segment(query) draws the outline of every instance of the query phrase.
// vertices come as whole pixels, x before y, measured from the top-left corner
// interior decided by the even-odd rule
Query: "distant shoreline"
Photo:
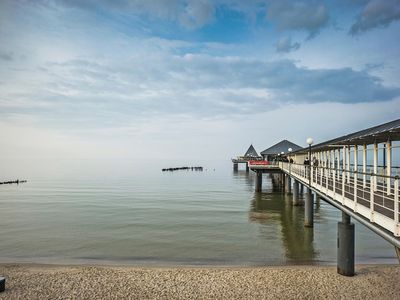
[[[357,275],[353,277],[344,277],[336,273],[336,266],[291,266],[247,267],[147,267],[115,266],[95,265],[91,266],[73,265],[9,264],[0,264],[0,275],[6,276],[6,291],[0,294],[0,299],[67,299],[71,298],[86,299],[122,299],[126,298],[145,299],[173,298],[190,299],[290,299],[336,299],[340,298],[353,299],[395,299],[400,293],[400,286],[397,281],[400,276],[400,266],[388,265],[357,265],[356,270]]]

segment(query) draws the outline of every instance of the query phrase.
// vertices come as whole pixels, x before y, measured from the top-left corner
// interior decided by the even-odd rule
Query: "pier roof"
[[[400,141],[400,119],[396,120],[392,121],[372,127],[359,131],[352,133],[321,143],[312,146],[312,150],[319,150],[340,148],[346,145],[360,145],[386,142],[387,141]],[[307,152],[309,148],[305,147],[296,152],[298,153],[303,152]]]
[[[302,147],[287,140],[282,140],[282,141],[266,149],[259,154],[264,155],[276,155],[281,153],[282,152],[287,153],[289,148],[292,148],[292,151],[294,151],[302,149]]]
[[[252,143],[246,152],[244,156],[245,157],[257,157],[259,156],[257,152],[253,146]]]

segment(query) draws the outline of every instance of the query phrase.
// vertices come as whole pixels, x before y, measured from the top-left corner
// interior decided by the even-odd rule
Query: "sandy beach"
[[[6,291],[0,294],[0,299],[284,299],[397,299],[400,294],[400,266],[356,266],[357,275],[353,277],[344,277],[337,274],[335,266],[284,266],[243,268],[231,267],[160,267],[156,268],[101,266],[73,266],[22,264],[1,264],[0,269],[0,275],[7,277]]]

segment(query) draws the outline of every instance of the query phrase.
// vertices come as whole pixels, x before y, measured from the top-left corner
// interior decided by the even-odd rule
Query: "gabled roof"
[[[257,157],[259,156],[257,152],[253,146],[254,145],[250,145],[250,146],[246,152],[244,156],[246,157],[250,156],[253,157]]]
[[[259,154],[264,155],[276,155],[282,153],[280,152],[288,153],[288,149],[291,148],[293,152],[294,151],[301,149],[302,149],[302,147],[287,140],[282,140],[282,141],[266,149]]]

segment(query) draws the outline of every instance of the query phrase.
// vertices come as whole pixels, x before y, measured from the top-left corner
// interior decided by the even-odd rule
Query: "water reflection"
[[[247,187],[253,189],[254,191],[255,181],[255,176],[254,172],[251,171],[247,172],[244,170],[240,170],[236,171],[233,171],[233,177],[236,182],[236,184],[242,184],[244,183]]]
[[[305,228],[303,224],[304,220],[304,207],[292,206],[291,201],[291,196],[287,196],[279,192],[272,192],[270,191],[266,193],[254,193],[249,213],[249,220],[264,226],[276,226],[276,222],[279,222],[282,242],[285,250],[285,255],[287,259],[293,262],[307,262],[312,261],[318,256],[318,252],[314,248],[314,233],[313,228]]]

